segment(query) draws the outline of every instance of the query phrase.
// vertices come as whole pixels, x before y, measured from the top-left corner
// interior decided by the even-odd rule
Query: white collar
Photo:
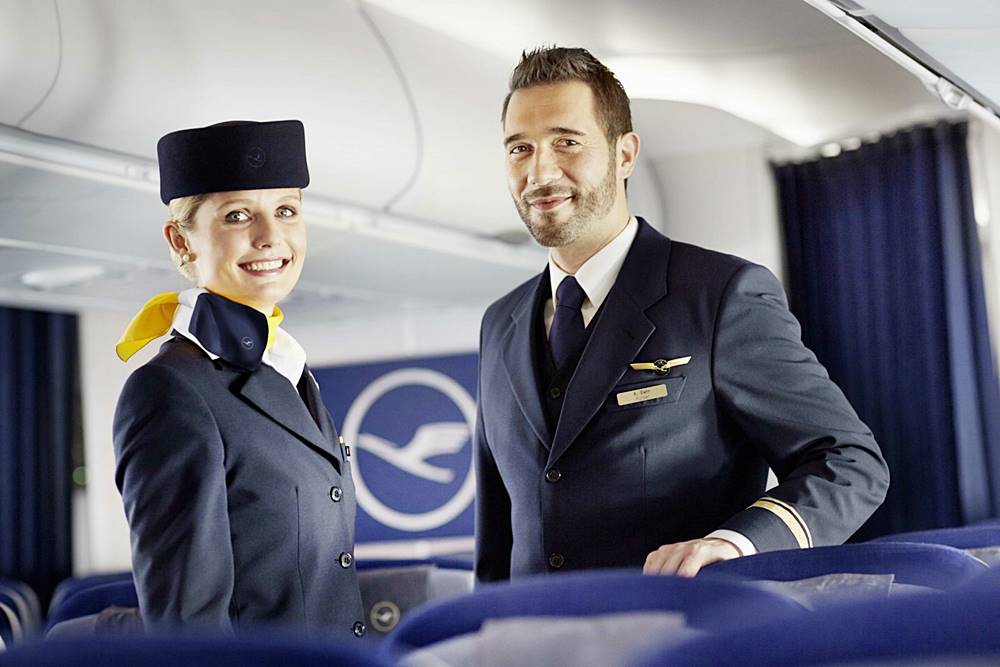
[[[296,387],[305,367],[306,355],[304,350],[294,338],[280,327],[277,327],[272,345],[262,355],[261,362],[272,367]],[[190,322],[198,297],[208,291],[203,288],[191,288],[178,293],[178,306],[174,314],[172,325],[173,329],[200,348],[213,361],[220,357],[208,350],[204,346],[190,330]]]
[[[585,262],[574,275],[577,281],[595,310],[600,308],[613,286],[638,230],[638,224],[634,215],[618,235]],[[548,262],[553,305],[556,305],[556,291],[563,279],[569,275],[557,265],[550,250]]]

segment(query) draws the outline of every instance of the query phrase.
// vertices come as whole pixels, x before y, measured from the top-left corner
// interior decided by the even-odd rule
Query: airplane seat
[[[13,605],[19,616],[19,620],[28,635],[41,625],[42,619],[41,606],[38,596],[27,583],[18,580],[0,578],[0,592],[6,591],[13,600]]]
[[[54,590],[49,606],[49,615],[62,604],[63,600],[68,596],[80,590],[118,581],[132,581],[133,577],[130,571],[114,572],[67,578],[59,583]]]
[[[241,667],[248,664],[257,667],[316,667],[334,665],[350,667],[389,667],[390,663],[383,662],[371,652],[367,652],[344,641],[324,641],[299,636],[262,633],[249,636],[211,636],[201,635],[102,637],[59,639],[29,642],[0,654],[0,667],[36,667],[40,665],[58,665],[62,667],[115,667],[140,664],[144,667],[160,667],[195,664],[210,664],[214,667]]]
[[[126,608],[138,608],[139,604],[135,587],[130,576],[128,580],[113,581],[83,588],[64,596],[58,605],[52,609],[47,620],[46,631],[50,632],[55,626],[65,621],[95,614],[99,614],[106,609],[113,607]]]
[[[716,563],[703,569],[699,577],[731,576],[759,583],[767,588],[786,595],[812,608],[859,597],[889,597],[933,590],[942,591],[949,590],[982,573],[987,567],[982,561],[956,548],[931,544],[881,542],[773,551]]]
[[[642,667],[665,665],[712,666],[738,665],[747,667],[850,664],[879,665],[930,664],[992,665],[1000,662],[1000,596],[994,590],[935,592],[883,600],[860,600],[752,628],[736,629],[707,638],[694,638],[682,644],[668,644],[627,660],[627,664]]]
[[[15,641],[20,641],[22,638],[22,630],[15,611],[9,606],[0,601],[0,646],[7,647],[13,645]]]
[[[31,632],[31,621],[25,614],[25,606],[23,600],[12,590],[0,586],[0,615],[6,619],[5,627],[0,628],[0,636],[3,636],[8,645],[13,641],[20,641]]]
[[[958,527],[899,533],[882,536],[869,541],[869,543],[902,542],[936,544],[958,548],[978,558],[989,565],[1000,565],[1000,522],[976,524]]]
[[[447,559],[430,559],[426,561],[411,560],[399,561],[358,561],[358,575],[361,592],[369,627],[374,637],[383,638],[414,610],[429,602],[472,592],[474,584],[474,577],[471,567],[462,561],[451,561]]]
[[[403,621],[383,642],[382,656],[405,665],[440,664],[592,664],[609,661],[615,664],[628,648],[646,644],[653,637],[671,637],[678,641],[694,633],[709,632],[729,626],[805,613],[801,606],[781,596],[736,582],[646,576],[630,571],[605,571],[534,577],[508,584],[488,585],[466,595],[429,603]]]

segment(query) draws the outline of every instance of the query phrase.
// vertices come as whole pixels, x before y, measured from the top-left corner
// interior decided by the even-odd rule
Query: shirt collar
[[[613,239],[585,262],[576,272],[575,277],[580,286],[595,309],[600,308],[613,286],[638,230],[637,219],[633,216],[622,231]],[[554,304],[556,291],[563,279],[569,275],[557,265],[550,250],[548,261],[551,291]]]
[[[207,330],[201,325],[192,326],[192,319],[199,323],[207,319],[196,316],[196,310],[205,306],[204,300],[198,299],[202,294],[212,294],[203,288],[193,288],[178,293],[178,306],[174,314],[172,326],[176,332],[199,347],[211,360],[221,359],[252,371],[261,363],[271,366],[296,387],[304,369],[306,357],[304,349],[292,336],[279,327],[274,330],[271,344],[267,345],[267,332],[266,324],[262,334],[248,329],[245,336],[240,336],[240,340],[219,342],[220,332],[219,313],[208,319],[209,325],[218,325]],[[249,354],[256,345],[265,345],[264,353]]]

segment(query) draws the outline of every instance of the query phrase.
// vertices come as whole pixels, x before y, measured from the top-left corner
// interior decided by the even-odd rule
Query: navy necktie
[[[581,309],[586,296],[583,290],[573,276],[566,276],[556,290],[556,308],[549,336],[550,346],[557,369],[561,370],[580,353],[585,341],[585,329]]]

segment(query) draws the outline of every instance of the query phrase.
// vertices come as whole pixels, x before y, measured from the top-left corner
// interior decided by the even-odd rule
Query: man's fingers
[[[705,566],[722,560],[738,557],[740,553],[736,547],[725,540],[713,539],[704,539],[662,546],[648,555],[642,573],[649,575],[675,575],[693,577]]]

